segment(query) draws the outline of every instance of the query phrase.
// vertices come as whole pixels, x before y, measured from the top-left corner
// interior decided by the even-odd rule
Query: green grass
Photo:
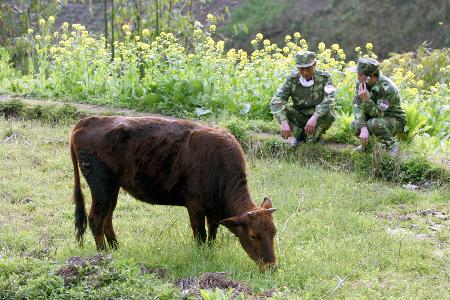
[[[154,206],[139,202],[121,191],[114,217],[114,223],[120,244],[120,250],[112,253],[111,259],[98,266],[91,266],[95,271],[94,280],[89,274],[81,275],[79,280],[66,288],[61,277],[56,274],[72,256],[90,257],[97,254],[91,233],[87,231],[84,248],[78,248],[74,236],[73,205],[71,201],[73,175],[68,146],[72,124],[54,126],[36,121],[16,121],[0,119],[0,248],[0,298],[100,298],[115,297],[134,298],[157,297],[164,299],[179,298],[181,291],[173,286],[173,281],[180,278],[199,277],[206,272],[228,272],[233,280],[238,280],[258,293],[274,287],[281,293],[287,291],[295,298],[323,298],[330,294],[339,298],[420,298],[449,299],[448,251],[448,220],[418,213],[429,208],[448,214],[450,193],[447,186],[438,190],[408,191],[397,186],[303,164],[300,160],[248,159],[249,184],[255,200],[259,205],[264,196],[269,196],[278,210],[274,215],[277,228],[276,248],[280,268],[272,273],[260,274],[255,264],[247,256],[235,238],[223,226],[219,229],[217,242],[211,247],[197,247],[192,238],[186,210],[178,207]],[[150,274],[140,274],[140,266],[167,269],[167,277],[159,279]],[[436,231],[429,229],[432,224],[445,225]],[[89,199],[89,190],[83,182],[84,195]],[[341,278],[345,282],[333,293]],[[16,132],[16,138],[4,139]]]

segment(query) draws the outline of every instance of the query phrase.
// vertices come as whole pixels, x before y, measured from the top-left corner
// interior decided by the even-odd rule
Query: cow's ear
[[[231,218],[224,219],[219,222],[222,225],[226,227],[231,231],[236,234],[237,232],[237,227],[243,224],[240,218],[241,217],[229,217]]]
[[[262,203],[261,208],[268,209],[272,208],[272,201],[267,197],[265,197]]]

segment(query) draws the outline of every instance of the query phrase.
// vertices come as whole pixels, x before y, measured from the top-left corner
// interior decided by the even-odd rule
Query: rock
[[[420,187],[419,186],[412,184],[409,183],[407,184],[402,185],[403,188],[409,190],[416,190]]]

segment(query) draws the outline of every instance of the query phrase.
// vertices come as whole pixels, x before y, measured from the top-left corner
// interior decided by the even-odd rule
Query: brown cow
[[[92,203],[88,219],[98,250],[106,249],[105,236],[110,247],[117,248],[118,243],[112,226],[112,217],[117,201],[118,192],[121,187],[134,197],[146,203],[183,206],[187,208],[194,237],[200,243],[206,241],[205,216],[208,228],[208,241],[214,241],[219,224],[224,225],[238,237],[243,248],[262,270],[275,265],[274,244],[273,240],[276,232],[272,217],[274,210],[270,199],[265,198],[260,208],[253,202],[248,189],[243,152],[235,138],[224,129],[210,128],[188,121],[162,117],[87,117],[78,122],[73,130],[71,138],[71,153],[74,169],[74,201],[76,205],[75,220],[77,240],[81,243],[87,224],[85,205],[80,185],[79,166],[91,190]]]

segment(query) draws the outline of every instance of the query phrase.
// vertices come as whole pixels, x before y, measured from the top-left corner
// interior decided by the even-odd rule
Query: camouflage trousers
[[[402,132],[404,127],[404,123],[402,121],[395,118],[383,117],[385,118],[372,118],[367,121],[367,127],[370,134],[375,136],[385,145],[388,150],[392,148],[395,144],[395,140],[394,136]],[[359,121],[355,120],[351,123],[351,129],[357,137],[360,135],[360,125]]]
[[[291,106],[286,107],[286,116],[291,127],[295,138],[300,141],[305,139],[306,135],[304,132],[304,128],[309,119],[311,118],[312,114],[306,114],[302,112],[297,110]],[[331,126],[335,119],[334,114],[331,112],[319,118],[318,117],[316,129],[314,133],[310,138],[314,142],[319,142],[321,137]]]

